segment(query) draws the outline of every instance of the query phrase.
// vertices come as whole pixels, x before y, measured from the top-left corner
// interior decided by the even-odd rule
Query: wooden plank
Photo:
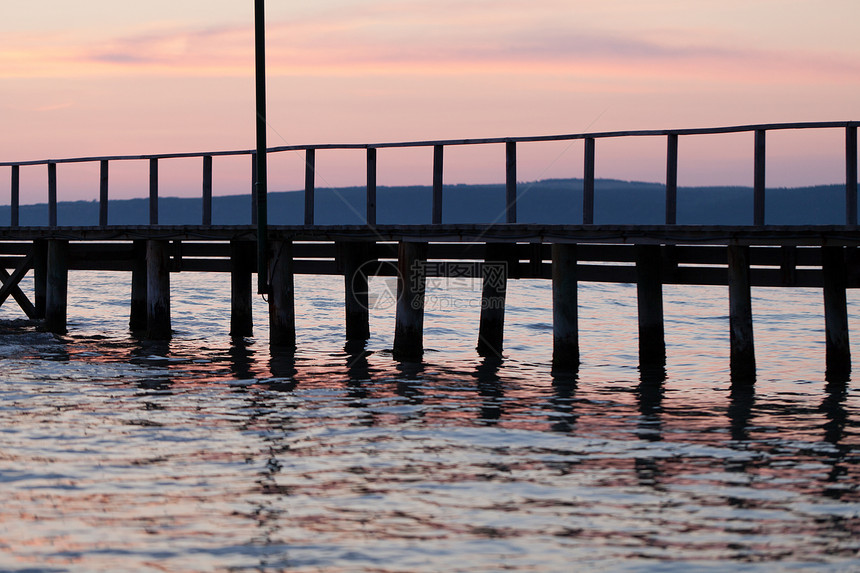
[[[766,131],[762,129],[755,130],[754,149],[754,225],[765,225],[765,198],[766,176]]]
[[[678,164],[678,133],[670,133],[667,138],[667,165],[665,211],[666,209],[665,221],[667,225],[674,225],[677,221],[677,186]]]
[[[506,155],[506,200],[505,223],[517,223],[517,161],[516,142],[512,141],[507,141],[505,145]]]
[[[441,145],[434,145],[433,164],[433,184],[432,207],[432,224],[441,224],[443,211],[443,175],[444,147]]]
[[[158,225],[158,199],[159,193],[158,158],[152,158],[149,162],[149,221],[150,225]]]
[[[212,212],[213,172],[213,159],[211,155],[205,155],[203,159],[202,192],[202,225],[209,226],[212,224]]]
[[[367,148],[367,176],[366,199],[366,225],[375,227],[377,219],[377,160],[377,150],[374,148]]]
[[[57,164],[52,162],[48,164],[48,196],[49,218],[49,227],[57,227]]]
[[[100,182],[99,205],[99,226],[108,226],[109,187],[109,162],[103,159],[100,163]]]
[[[591,225],[594,223],[594,207],[595,163],[595,142],[594,138],[585,138],[584,157],[583,197],[583,225]]]
[[[19,264],[11,275],[4,269],[0,269],[0,278],[4,282],[0,288],[0,306],[4,303],[11,294],[28,318],[33,319],[38,318],[35,307],[29,300],[20,288],[19,284],[21,280],[27,273],[32,266],[34,255],[31,251]]]
[[[315,218],[315,149],[310,148],[305,151],[305,180],[304,203],[304,221],[305,225],[313,225]]]

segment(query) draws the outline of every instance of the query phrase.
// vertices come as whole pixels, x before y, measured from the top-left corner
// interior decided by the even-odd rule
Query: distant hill
[[[662,224],[665,216],[665,188],[663,184],[600,179],[595,182],[595,224]],[[771,224],[839,224],[845,221],[844,185],[823,185],[810,187],[767,189],[766,194],[766,223]],[[753,224],[753,190],[749,187],[680,187],[678,191],[677,223],[682,224]],[[582,179],[550,179],[518,184],[517,215],[520,223],[577,224],[582,222]],[[503,184],[445,185],[443,202],[443,223],[487,223],[504,221],[505,188]],[[432,189],[428,186],[398,186],[377,188],[377,223],[382,224],[423,224],[431,222]],[[317,224],[363,224],[365,208],[365,187],[321,188],[315,192],[315,212]],[[203,203],[201,198],[159,198],[159,223],[167,225],[200,224]],[[301,224],[303,220],[304,191],[269,192],[268,203],[270,224]],[[249,224],[251,220],[251,199],[247,195],[217,196],[213,200],[213,225]],[[148,223],[148,198],[109,201],[109,224],[114,225],[143,225]],[[59,202],[57,223],[62,226],[98,225],[98,203],[94,201]],[[19,223],[23,226],[43,226],[48,224],[47,204],[21,205]],[[10,224],[10,206],[0,206],[0,226]]]

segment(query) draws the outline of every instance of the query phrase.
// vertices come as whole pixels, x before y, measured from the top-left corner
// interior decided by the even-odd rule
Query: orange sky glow
[[[860,9],[855,0],[729,0],[673,1],[492,0],[319,0],[313,3],[267,3],[270,145],[402,141],[715,126],[775,122],[860,120],[860,47],[854,28]],[[0,7],[0,161],[251,148],[254,144],[253,3],[152,0],[142,7],[91,0],[83,6],[59,0],[34,0]],[[773,134],[768,140],[768,186],[844,182],[844,135],[832,130]],[[751,184],[752,136],[715,136],[709,141],[681,138],[680,184]],[[661,181],[666,142],[650,139],[598,145],[598,177]],[[520,179],[581,176],[581,143],[523,147]],[[503,149],[458,149],[446,164],[446,183],[503,181]],[[380,184],[429,184],[431,152],[380,152]],[[362,184],[361,161],[346,153],[337,160],[319,158],[318,186]],[[95,176],[86,167],[60,167],[61,199],[96,199]],[[199,165],[178,161],[164,171],[170,194],[193,196],[199,192]],[[226,160],[216,170],[216,194],[245,193],[250,169],[239,161]],[[300,189],[303,170],[298,153],[273,160],[271,189]],[[134,183],[133,167],[122,167],[112,179],[112,197],[143,196],[146,182]],[[22,173],[23,202],[44,202],[43,172]],[[2,190],[5,168],[0,168],[0,202],[7,202]]]

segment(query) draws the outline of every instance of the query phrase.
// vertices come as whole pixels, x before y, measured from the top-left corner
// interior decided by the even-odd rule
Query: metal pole
[[[256,205],[257,221],[258,294],[265,294],[269,293],[268,268],[267,198],[267,161],[266,152],[267,148],[266,131],[267,127],[266,116],[266,69],[265,46],[265,16],[264,12],[265,0],[255,0],[255,52],[256,74],[256,146],[257,168],[255,185],[257,201]]]

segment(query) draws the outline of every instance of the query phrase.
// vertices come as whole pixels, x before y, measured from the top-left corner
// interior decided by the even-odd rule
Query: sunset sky
[[[860,119],[860,4],[855,0],[604,0],[321,0],[298,2],[268,1],[269,145],[397,141],[574,133],[590,131],[700,127],[754,123]],[[253,0],[151,0],[139,2],[31,0],[2,3],[0,18],[0,161],[107,155],[246,149],[254,147]],[[844,132],[836,130],[771,134],[768,139],[768,186],[844,182]],[[752,135],[681,138],[680,184],[752,184]],[[665,169],[664,139],[598,143],[598,177],[663,181]],[[582,175],[582,143],[521,146],[520,180]],[[446,154],[446,183],[503,181],[504,148],[456,149]],[[431,150],[380,152],[380,184],[430,184]],[[364,181],[362,153],[318,153],[318,186],[360,184]],[[175,196],[199,194],[199,161],[178,161],[163,168],[164,191]],[[60,167],[60,199],[96,199],[95,167]],[[216,161],[216,194],[245,192],[250,170],[246,159]],[[112,196],[145,196],[145,165],[112,165]],[[271,160],[272,189],[301,189],[302,157],[292,152]],[[44,168],[22,169],[23,203],[44,201]],[[0,167],[0,202],[7,203],[8,170]]]

